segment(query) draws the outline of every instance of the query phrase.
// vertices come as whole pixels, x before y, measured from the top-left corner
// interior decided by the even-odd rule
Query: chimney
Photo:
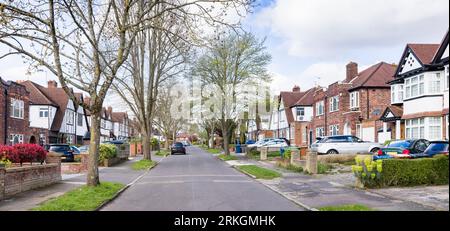
[[[112,112],[112,107],[110,105],[108,108],[108,112],[111,116]]]
[[[49,80],[51,81],[48,81],[48,88],[57,88],[57,82],[53,80]]]
[[[294,92],[300,92],[300,87],[296,85],[295,85],[292,90]]]
[[[350,62],[346,67],[346,80],[347,84],[349,82],[358,75],[358,64],[354,62]]]

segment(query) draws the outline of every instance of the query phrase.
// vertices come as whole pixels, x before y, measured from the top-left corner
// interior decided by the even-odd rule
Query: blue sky
[[[449,28],[449,0],[295,0],[260,0],[258,8],[244,19],[244,28],[262,38],[266,38],[266,45],[273,58],[269,70],[273,76],[273,93],[277,94],[281,90],[290,90],[294,85],[298,85],[305,90],[317,84],[326,85],[344,78],[345,74],[345,65],[351,61],[357,62],[361,70],[381,61],[392,63],[397,63],[407,43],[439,43]],[[55,77],[45,72],[25,75],[27,67],[18,56],[0,61],[0,77],[9,80],[29,79],[44,84]]]

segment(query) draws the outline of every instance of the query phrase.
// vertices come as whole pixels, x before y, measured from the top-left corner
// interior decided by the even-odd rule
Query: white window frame
[[[396,84],[391,86],[391,104],[402,103],[403,103],[404,91],[404,85],[402,84]]]
[[[442,138],[442,117],[427,117],[426,120],[426,126],[428,130],[426,135],[429,140],[441,140]],[[432,134],[432,128],[435,129],[437,129],[437,134]]]
[[[426,94],[425,89],[425,76],[424,74],[420,74],[420,75],[405,79],[405,86],[404,90],[405,92],[404,99],[409,99],[418,97],[422,96]]]
[[[77,126],[83,126],[83,119],[84,115],[81,113],[76,113],[77,117]],[[80,123],[81,121],[81,125]]]
[[[24,141],[24,135],[22,134],[10,134],[10,141],[11,145],[18,144],[20,143],[21,145]],[[16,142],[18,143],[14,142],[16,137],[18,138],[18,142]]]
[[[425,138],[425,118],[419,118],[415,119],[409,119],[405,121],[405,135],[406,139],[418,139]],[[418,136],[413,136],[413,129],[417,129],[417,132]]]
[[[428,90],[428,94],[441,94],[442,92],[442,86],[441,88],[442,78],[441,73],[438,72],[433,74],[432,75],[429,79]]]
[[[296,114],[297,118],[299,116],[305,116],[305,108],[303,107],[297,107],[296,110]]]
[[[360,138],[361,140],[362,138],[362,134],[363,136],[362,131],[363,133],[362,124],[358,123],[360,124],[356,124],[356,137]]]
[[[73,119],[74,115],[74,112],[70,110],[65,111],[67,112],[67,119],[66,124],[70,125],[74,125],[74,117]]]
[[[320,116],[324,115],[325,111],[324,108],[325,110],[324,104],[324,100],[317,102],[316,105],[316,116]]]
[[[24,119],[24,101],[22,100],[11,98],[11,102],[10,107],[11,110],[10,115],[12,118],[20,119]],[[17,115],[16,113],[17,111]]]
[[[350,109],[359,109],[360,105],[360,95],[359,91],[354,91],[356,92],[351,92],[349,98],[350,96]]]
[[[42,118],[48,118],[49,116],[49,108],[47,107],[43,107],[39,108],[39,117]]]
[[[325,136],[325,131],[324,127],[317,127],[316,130],[316,138],[319,137]]]
[[[339,96],[333,96],[335,97],[331,97],[330,100],[330,108],[329,106],[330,112],[334,112],[339,111]]]
[[[450,72],[449,74],[450,70],[449,65],[445,66],[444,78],[445,84],[444,89],[449,90],[450,79],[449,78]]]
[[[330,136],[334,136],[339,135],[339,125],[331,125],[329,126],[330,132]]]

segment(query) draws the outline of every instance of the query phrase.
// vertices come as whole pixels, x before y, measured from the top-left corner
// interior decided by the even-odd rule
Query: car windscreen
[[[432,153],[439,152],[443,152],[448,151],[449,144],[447,143],[431,143],[428,148],[427,148],[425,152],[427,153],[430,152],[434,152]]]
[[[391,142],[387,147],[405,148],[406,148],[410,147],[411,143],[410,141],[398,141],[394,142]]]
[[[70,149],[69,146],[50,146],[49,151],[57,152],[61,152],[68,151]]]
[[[183,147],[183,144],[181,143],[176,143],[172,146],[177,147]]]

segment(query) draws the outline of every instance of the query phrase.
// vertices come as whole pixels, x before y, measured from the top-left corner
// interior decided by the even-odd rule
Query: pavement
[[[62,181],[59,183],[18,194],[11,198],[0,201],[0,211],[27,211],[37,206],[41,203],[55,197],[62,195],[66,192],[85,184],[86,180],[86,174],[62,174]],[[124,184],[128,184],[144,173],[144,171],[136,171],[131,169],[131,165],[143,157],[134,157],[136,158],[131,158],[127,161],[121,164],[111,167],[99,167],[100,181],[116,182]],[[162,158],[158,156],[152,156],[153,161],[161,161]]]
[[[210,154],[197,147],[187,147],[188,154],[168,156],[155,167],[113,201],[101,210],[140,211],[300,211],[305,209],[237,170]]]
[[[354,187],[355,178],[351,172],[328,175],[309,175],[293,172],[277,167],[273,161],[259,161],[245,158],[238,156],[239,160],[235,161],[228,161],[228,165],[245,165],[252,164],[275,170],[282,173],[283,177],[270,180],[257,180],[267,187],[277,192],[296,203],[312,210],[327,206],[334,206],[348,204],[362,204],[376,210],[387,211],[418,211],[449,210],[449,189],[448,185],[442,186],[429,186],[379,189],[361,190]]]

